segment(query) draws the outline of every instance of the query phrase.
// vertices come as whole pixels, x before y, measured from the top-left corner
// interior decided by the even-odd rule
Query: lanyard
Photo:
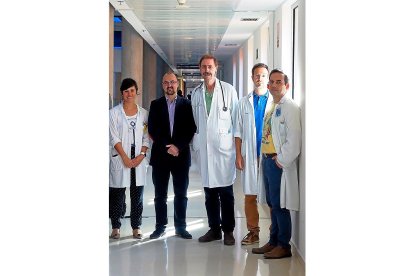
[[[132,127],[133,135],[133,143],[131,144],[134,148],[135,146],[135,128],[136,124],[133,120],[132,122],[131,120],[130,125]]]

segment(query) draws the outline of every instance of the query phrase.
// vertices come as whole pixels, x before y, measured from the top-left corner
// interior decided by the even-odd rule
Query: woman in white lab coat
[[[205,202],[210,230],[206,234],[199,238],[199,242],[210,242],[214,240],[220,240],[224,231],[224,245],[234,245],[235,241],[233,234],[235,224],[234,211],[234,203],[233,184],[236,177],[235,158],[234,129],[233,129],[236,117],[238,100],[236,91],[233,86],[216,78],[217,66],[218,66],[217,59],[213,56],[209,55],[205,55],[199,60],[200,71],[205,81],[193,90],[191,100],[194,119],[197,127],[197,131],[193,139],[193,149],[195,152],[195,159],[200,172],[205,194]],[[211,103],[209,110],[208,103]]]
[[[146,173],[148,162],[146,159],[146,152],[149,146],[149,141],[147,129],[148,112],[144,109],[136,104],[136,97],[138,93],[137,83],[132,79],[128,78],[123,80],[120,89],[122,96],[122,102],[110,110],[109,115],[110,148],[109,199],[110,216],[112,225],[112,233],[110,237],[116,239],[120,239],[121,218],[123,214],[123,207],[125,199],[125,191],[126,187],[130,187],[131,206],[131,226],[133,230],[133,237],[139,239],[143,237],[140,228],[142,220],[143,202],[143,190],[146,180]]]

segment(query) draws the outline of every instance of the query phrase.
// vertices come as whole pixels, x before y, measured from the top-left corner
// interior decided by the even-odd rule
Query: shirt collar
[[[172,103],[176,101],[177,97],[177,96],[170,102],[168,97],[166,95],[165,98],[167,103]]]
[[[258,95],[254,92],[253,91],[253,96],[254,98],[258,98],[263,97],[267,99],[269,94],[269,93],[268,89],[265,94],[258,96],[260,95]]]

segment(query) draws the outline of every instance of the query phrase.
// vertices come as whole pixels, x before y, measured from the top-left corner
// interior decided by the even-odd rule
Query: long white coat
[[[253,101],[253,91],[239,101],[237,117],[236,116],[235,132],[234,136],[238,137],[242,140],[241,149],[241,154],[243,158],[245,167],[241,172],[241,182],[243,186],[243,190],[246,195],[258,195],[259,188],[258,183],[258,167],[256,139],[256,134],[255,115]],[[267,103],[265,109],[265,114],[272,108],[273,96],[269,93]]]
[[[271,120],[271,128],[273,143],[277,152],[277,160],[283,166],[283,171],[281,179],[280,202],[281,208],[285,208],[290,210],[299,211],[299,191],[297,163],[301,148],[301,133],[300,110],[296,103],[285,95],[280,101],[272,115]],[[260,166],[259,173],[260,189],[258,199],[259,197],[259,202],[265,202],[265,192],[263,178],[263,173]]]
[[[117,143],[121,142],[123,150],[129,157],[131,153],[131,136],[128,131],[129,125],[123,108],[122,103],[109,110],[109,123],[110,145],[110,159],[109,182],[110,187],[118,188],[129,187],[130,185],[130,168],[125,167],[120,156],[114,147]],[[148,117],[148,111],[142,108],[137,105],[138,110],[136,126],[135,132],[136,156],[138,155],[142,146],[146,146],[149,147],[149,141],[147,129]],[[136,186],[144,186],[146,182],[146,173],[149,162],[145,157],[138,167],[136,167]]]
[[[205,101],[205,86],[203,82],[193,90],[191,100],[194,119],[197,127],[197,131],[193,138],[193,148],[195,155],[195,160],[200,171],[203,186],[210,188],[230,186],[234,183],[236,177],[234,131],[234,123],[236,119],[237,108],[238,102],[237,93],[233,86],[225,82],[221,81],[225,103],[228,110],[223,112],[223,98],[219,80],[216,78],[215,86],[209,115],[208,116]]]

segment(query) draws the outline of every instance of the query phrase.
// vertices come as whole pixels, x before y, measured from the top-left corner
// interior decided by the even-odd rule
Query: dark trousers
[[[212,230],[216,231],[233,232],[235,225],[234,204],[234,200],[233,185],[229,185],[231,186],[211,188],[204,187],[205,197],[205,203],[208,219],[209,226]],[[220,215],[220,209],[221,211],[221,218]]]
[[[273,159],[269,158],[263,158],[262,165],[263,169],[265,192],[266,190],[266,200],[268,205],[271,209],[271,223],[270,237],[269,244],[276,246],[281,246],[285,248],[291,248],[289,243],[292,234],[292,230],[290,212],[288,209],[280,207],[280,194],[281,178],[283,170],[278,167]]]
[[[123,208],[125,200],[125,194],[126,188],[115,188],[109,187],[109,206],[112,229],[119,228],[121,227],[121,218],[123,215]],[[138,229],[142,223],[143,201],[143,186],[131,186],[130,189],[131,209],[130,214],[130,220],[132,229]]]
[[[180,230],[186,228],[186,212],[188,199],[187,196],[187,191],[189,183],[189,166],[180,166],[176,164],[172,164],[169,166],[153,166],[152,171],[152,180],[153,180],[155,196],[154,201],[156,216],[156,229],[165,229],[167,224],[168,224],[167,209],[168,185],[171,173],[173,182],[174,196],[174,224],[175,228]]]

